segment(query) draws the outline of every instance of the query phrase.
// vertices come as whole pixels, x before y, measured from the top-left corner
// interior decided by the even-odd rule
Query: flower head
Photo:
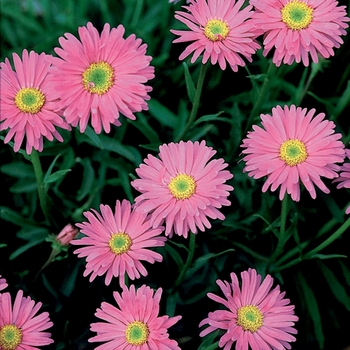
[[[290,343],[296,340],[292,334],[297,334],[294,324],[299,318],[294,314],[294,306],[289,304],[290,300],[284,298],[285,292],[280,292],[279,285],[271,290],[273,283],[273,278],[268,274],[262,282],[262,276],[258,274],[255,269],[249,269],[241,273],[242,283],[241,288],[236,273],[231,273],[231,283],[225,281],[217,280],[217,283],[221,289],[226,299],[208,292],[208,297],[213,300],[224,305],[229,310],[217,310],[208,314],[208,317],[200,322],[199,326],[207,325],[209,326],[200,333],[202,337],[217,329],[221,329],[225,331],[224,335],[220,338],[219,346],[225,350],[231,349],[235,341],[235,350],[248,349],[249,345],[252,350],[269,349],[291,349]]]
[[[4,350],[25,349],[39,349],[43,346],[53,343],[50,332],[42,332],[50,327],[54,324],[49,320],[49,315],[47,311],[36,315],[41,307],[41,302],[36,303],[29,297],[23,297],[23,291],[19,289],[13,307],[12,305],[10,293],[5,293],[1,295],[0,312],[0,349]]]
[[[10,61],[6,57],[5,62],[0,63],[1,90],[0,101],[0,130],[10,129],[4,140],[5,144],[14,139],[14,152],[19,150],[24,139],[26,136],[26,150],[27,154],[31,153],[33,148],[41,152],[43,149],[43,136],[51,141],[55,138],[59,141],[64,141],[56,129],[58,127],[65,129],[70,130],[69,126],[59,114],[56,110],[57,99],[54,93],[48,88],[49,80],[48,73],[50,64],[47,60],[49,55],[42,53],[40,55],[32,51],[23,50],[22,59],[15,53],[13,53],[13,59],[15,71],[11,67]]]
[[[219,0],[189,0],[190,6],[182,6],[189,12],[176,11],[175,18],[185,24],[190,29],[189,31],[179,30],[171,30],[172,33],[181,37],[174,40],[173,43],[184,42],[192,42],[178,58],[182,60],[192,53],[191,63],[194,63],[203,52],[202,64],[206,63],[210,57],[212,64],[219,63],[220,68],[224,70],[226,67],[226,62],[230,65],[233,71],[237,71],[239,66],[245,66],[244,58],[251,62],[251,57],[260,46],[255,39],[257,35],[254,29],[254,24],[251,18],[253,12],[250,5],[242,9],[241,8],[245,0],[229,0],[225,1]]]
[[[96,133],[100,133],[103,127],[106,133],[110,132],[110,124],[120,126],[119,117],[120,112],[129,119],[135,119],[134,113],[149,109],[145,101],[150,99],[148,93],[152,89],[148,86],[144,85],[148,80],[154,78],[154,67],[150,66],[151,57],[145,55],[147,46],[133,34],[126,38],[122,38],[126,29],[121,25],[111,29],[109,24],[105,24],[101,36],[93,25],[89,22],[86,27],[79,27],[80,42],[76,37],[68,32],[58,40],[62,48],[55,48],[55,52],[60,58],[56,57],[52,58],[53,67],[52,71],[54,84],[50,87],[57,92],[57,96],[61,99],[61,104],[64,109],[64,115],[68,123],[75,127],[79,124],[81,133],[85,131],[91,114],[91,123]]]
[[[166,226],[165,234],[172,236],[173,232],[178,235],[187,237],[189,230],[197,234],[197,227],[202,231],[211,226],[207,218],[224,220],[224,215],[217,209],[231,204],[227,199],[233,187],[224,183],[234,176],[227,170],[222,170],[228,166],[223,159],[210,160],[216,152],[210,147],[206,146],[205,142],[180,141],[180,143],[165,144],[159,147],[159,159],[151,155],[148,156],[136,171],[140,178],[131,182],[132,186],[143,194],[135,198],[136,210],[145,213],[150,213],[150,224],[156,227],[164,222]]]
[[[100,205],[101,216],[97,211],[92,209],[91,212],[85,212],[84,215],[89,221],[76,224],[81,230],[85,237],[70,242],[74,245],[81,245],[86,246],[73,251],[80,257],[87,257],[87,262],[84,277],[91,273],[90,282],[97,276],[106,274],[105,281],[106,285],[110,284],[112,277],[119,277],[121,286],[124,284],[124,275],[126,274],[133,280],[141,275],[146,276],[147,271],[140,261],[147,261],[150,263],[157,261],[162,261],[162,256],[158,253],[148,248],[164,246],[166,238],[160,235],[163,229],[162,227],[150,228],[149,219],[143,214],[135,211],[131,209],[130,201],[124,200],[116,202],[115,212],[107,205]]]
[[[96,350],[118,349],[131,350],[151,350],[155,349],[180,350],[176,341],[169,339],[168,328],[174,325],[181,317],[158,316],[162,290],[160,287],[155,293],[149,286],[143,285],[136,290],[134,285],[130,285],[130,289],[123,287],[122,293],[114,292],[113,295],[118,307],[102,301],[101,308],[97,310],[95,316],[107,322],[99,322],[91,324],[91,331],[97,332],[97,335],[89,339],[89,342],[106,342],[106,344],[98,346]]]
[[[58,243],[63,246],[68,246],[72,240],[76,237],[79,231],[76,227],[69,223],[60,231],[56,238],[57,243]]]
[[[345,163],[345,162],[340,166],[339,171],[339,177],[332,181],[338,183],[337,187],[338,189],[343,188],[345,188],[350,189],[350,164],[349,162]],[[346,156],[349,160],[350,158],[350,149],[346,149],[345,152],[346,152]],[[349,205],[346,210],[346,214],[350,214],[350,205]]]
[[[263,55],[266,56],[272,48],[276,48],[273,55],[273,63],[279,66],[283,63],[291,65],[294,61],[298,63],[302,61],[305,66],[309,66],[309,53],[313,62],[318,63],[318,55],[324,58],[328,58],[334,55],[334,47],[338,49],[343,42],[341,36],[346,34],[345,30],[348,26],[346,22],[350,21],[346,14],[346,6],[337,6],[338,2],[333,0],[250,0],[250,4],[254,6],[256,10],[253,16],[257,31],[264,35],[264,39],[263,43],[264,47]]]
[[[314,117],[315,109],[308,110],[293,106],[289,107],[285,105],[283,109],[279,106],[272,109],[272,115],[261,114],[262,127],[254,125],[252,132],[248,132],[247,138],[243,140],[242,148],[246,165],[243,171],[248,172],[249,176],[256,179],[267,176],[262,192],[266,192],[270,185],[273,192],[281,185],[279,198],[282,200],[287,191],[295,202],[300,200],[300,180],[313,198],[316,198],[315,185],[325,193],[329,193],[329,190],[321,180],[321,176],[331,179],[338,177],[337,171],[340,167],[334,163],[343,162],[344,156],[344,145],[340,140],[342,134],[334,133],[335,124],[331,121],[324,120],[326,114],[320,113]]]
[[[5,278],[2,278],[1,274],[0,277],[0,291],[6,288],[8,285]]]

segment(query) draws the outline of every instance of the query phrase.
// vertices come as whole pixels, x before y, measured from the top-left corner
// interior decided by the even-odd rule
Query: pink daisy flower
[[[53,343],[50,332],[42,332],[50,327],[54,324],[50,321],[48,312],[43,312],[37,315],[36,315],[42,304],[41,302],[36,303],[29,297],[23,297],[23,291],[19,289],[12,308],[12,305],[10,293],[5,293],[1,295],[0,312],[0,349],[5,350],[11,350],[15,349],[20,350],[30,350],[39,349],[43,346]]]
[[[49,55],[42,53],[40,55],[32,51],[23,50],[22,59],[15,53],[13,53],[14,71],[8,59],[0,63],[1,90],[0,101],[0,130],[9,130],[4,140],[5,144],[14,138],[14,152],[19,150],[24,139],[26,136],[26,150],[27,154],[31,153],[33,148],[41,152],[43,149],[43,136],[51,141],[55,138],[59,141],[64,141],[56,129],[58,127],[65,129],[70,130],[69,126],[55,110],[56,106],[56,96],[48,87],[49,80],[48,73],[50,65],[47,60]]]
[[[209,326],[200,333],[201,338],[209,333],[218,329],[226,331],[220,339],[219,346],[225,350],[233,349],[233,343],[236,342],[235,349],[239,350],[248,349],[249,345],[252,350],[271,349],[291,349],[290,342],[294,342],[297,339],[292,335],[297,333],[294,324],[299,319],[294,313],[294,305],[289,305],[291,300],[284,298],[285,292],[280,292],[279,285],[271,290],[273,283],[273,278],[268,274],[262,282],[262,277],[253,269],[249,269],[241,273],[242,283],[241,288],[236,273],[231,273],[231,283],[226,281],[216,280],[226,299],[208,292],[209,298],[225,306],[229,310],[217,310],[208,314],[208,317],[200,322],[199,327],[207,325]]]
[[[155,293],[149,286],[143,285],[136,290],[134,285],[130,285],[130,289],[124,287],[122,293],[114,292],[113,295],[118,307],[116,307],[106,302],[102,302],[101,308],[96,311],[95,316],[105,321],[91,324],[91,331],[97,332],[97,335],[89,339],[89,342],[107,342],[99,346],[94,350],[122,349],[125,350],[152,350],[156,349],[169,350],[180,350],[175,340],[169,339],[168,329],[181,319],[181,316],[170,317],[166,316],[158,317],[162,290],[160,287]]]
[[[219,0],[189,0],[190,6],[182,6],[189,12],[176,11],[175,18],[186,25],[190,29],[189,31],[179,30],[171,30],[172,33],[181,37],[174,40],[173,43],[184,42],[192,42],[178,58],[182,60],[193,53],[191,60],[193,64],[203,52],[202,64],[206,63],[210,57],[212,65],[218,63],[223,71],[226,67],[226,62],[230,65],[233,71],[237,71],[239,66],[245,66],[244,58],[252,63],[252,56],[260,46],[255,39],[257,35],[254,29],[254,23],[251,19],[253,13],[251,5],[241,9],[245,0],[229,0],[225,1]]]
[[[223,159],[210,160],[216,152],[210,147],[206,146],[205,142],[180,141],[180,143],[165,144],[159,147],[159,159],[151,155],[148,156],[136,171],[140,178],[131,182],[132,186],[143,194],[135,198],[137,212],[150,213],[150,223],[154,228],[165,222],[166,227],[165,234],[172,236],[173,232],[177,235],[187,237],[189,231],[197,234],[197,227],[202,231],[212,226],[207,218],[224,220],[224,215],[217,209],[232,204],[226,199],[233,187],[224,183],[234,176],[227,170],[222,170],[228,166]]]
[[[309,53],[313,62],[318,63],[318,55],[324,58],[328,58],[334,55],[334,47],[338,49],[343,42],[341,36],[346,34],[345,28],[349,26],[345,23],[350,20],[346,15],[346,6],[337,6],[338,2],[334,0],[250,0],[250,4],[254,6],[256,11],[253,16],[257,31],[264,36],[263,47],[264,45],[263,55],[266,56],[272,48],[276,48],[273,55],[273,62],[276,66],[280,66],[282,62],[290,65],[295,61],[298,63],[302,61],[305,66],[309,66]]]
[[[8,285],[5,278],[2,278],[2,275],[0,275],[0,291],[6,288]]]
[[[345,163],[345,162],[340,166],[339,173],[339,177],[332,182],[339,182],[339,184],[337,186],[338,190],[340,188],[345,188],[350,189],[350,164],[349,162]],[[350,159],[350,149],[347,149],[345,150],[347,158]],[[350,204],[346,210],[346,214],[350,214]]]
[[[113,276],[119,277],[121,286],[124,284],[124,275],[126,274],[133,280],[147,275],[147,271],[140,261],[146,261],[150,263],[159,262],[164,258],[158,253],[148,248],[163,246],[165,245],[166,238],[161,235],[163,228],[161,227],[150,228],[149,221],[145,215],[131,209],[131,205],[129,201],[123,199],[122,203],[116,200],[115,212],[107,205],[100,205],[101,216],[95,209],[83,214],[89,221],[76,224],[76,225],[86,237],[71,241],[72,245],[81,245],[86,246],[73,251],[79,257],[86,257],[87,262],[84,277],[91,273],[90,282],[94,280],[96,276],[106,275],[104,284],[109,285]]]
[[[120,126],[119,115],[120,113],[132,120],[136,119],[134,113],[149,109],[145,101],[150,99],[148,94],[152,89],[144,84],[150,79],[154,78],[154,67],[149,65],[152,58],[146,55],[146,45],[133,34],[126,38],[122,38],[126,29],[121,25],[116,28],[110,29],[110,25],[106,23],[100,36],[95,27],[89,22],[86,27],[78,27],[80,41],[70,33],[66,33],[65,37],[60,37],[59,42],[62,48],[55,48],[55,51],[60,58],[56,57],[52,58],[53,67],[52,71],[54,83],[51,88],[57,92],[57,96],[61,99],[61,105],[64,110],[64,115],[68,123],[75,127],[79,124],[81,133],[85,131],[91,114],[91,123],[96,133],[101,133],[102,127],[106,133],[110,132],[110,124]]]
[[[272,109],[272,115],[261,114],[262,128],[253,124],[253,131],[248,133],[241,146],[245,149],[241,152],[246,155],[243,159],[247,166],[242,170],[255,179],[268,176],[261,191],[266,192],[270,186],[273,192],[280,186],[280,201],[287,191],[295,202],[300,200],[300,180],[304,185],[314,200],[316,196],[315,185],[326,194],[330,191],[321,180],[321,176],[331,179],[338,177],[337,171],[340,167],[334,163],[343,162],[344,156],[344,144],[339,140],[343,135],[334,133],[335,124],[331,121],[324,120],[326,114],[320,113],[314,117],[315,109],[308,110],[293,106],[284,106],[284,110],[279,106]]]

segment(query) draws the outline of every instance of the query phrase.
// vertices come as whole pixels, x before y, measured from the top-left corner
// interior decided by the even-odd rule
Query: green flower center
[[[43,93],[37,88],[23,88],[17,92],[14,102],[17,107],[21,112],[35,114],[39,112],[43,106],[45,102],[45,97]]]
[[[118,233],[112,234],[108,244],[112,252],[117,255],[120,255],[124,253],[128,252],[132,244],[132,241],[128,234],[121,232],[122,233]]]
[[[147,324],[144,323],[139,321],[137,321],[130,323],[127,327],[125,333],[126,340],[129,344],[137,346],[140,346],[147,342],[149,334],[149,330]]]
[[[0,349],[7,350],[12,350],[16,349],[19,344],[21,343],[22,339],[22,332],[19,328],[12,324],[8,324],[10,325],[5,325],[1,328],[0,329]]]
[[[313,9],[302,1],[294,0],[284,6],[281,11],[282,20],[287,26],[289,28],[293,30],[300,30],[306,28],[312,22],[313,16]]]
[[[207,23],[204,28],[204,34],[209,40],[214,41],[221,41],[225,39],[229,33],[230,29],[226,22],[222,21],[218,19],[212,19],[207,22]]]
[[[195,192],[196,188],[196,184],[194,179],[192,176],[184,174],[180,174],[175,177],[171,179],[170,184],[169,182],[168,187],[172,195],[178,200],[182,200],[190,198]]]
[[[112,67],[109,63],[100,61],[102,62],[93,63],[83,72],[82,77],[82,82],[84,87],[88,92],[97,94],[102,95],[108,91],[113,85],[114,81],[114,71]]]
[[[279,152],[280,159],[284,161],[288,166],[294,166],[303,162],[307,159],[308,155],[306,149],[306,147],[304,143],[296,139],[294,140],[288,140],[283,142],[280,148],[280,154]]]
[[[247,305],[247,306],[240,307],[237,312],[237,324],[242,327],[244,331],[249,331],[252,333],[256,332],[263,324],[263,315],[259,309],[255,306],[251,305]]]

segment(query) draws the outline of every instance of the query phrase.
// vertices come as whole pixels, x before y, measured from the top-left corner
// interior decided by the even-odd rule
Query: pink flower
[[[318,55],[327,58],[334,55],[333,47],[339,48],[343,41],[340,36],[346,35],[345,29],[349,26],[345,23],[350,20],[346,15],[346,6],[337,6],[338,2],[334,0],[250,0],[250,4],[254,6],[256,10],[253,16],[257,31],[264,35],[264,39],[263,43],[264,47],[263,55],[266,56],[274,47],[273,63],[279,66],[283,63],[291,65],[295,60],[298,64],[301,60],[305,66],[309,66],[309,53],[313,62],[318,63]]]
[[[69,126],[55,110],[56,106],[56,96],[48,87],[49,80],[48,73],[50,65],[47,61],[49,56],[43,53],[39,54],[32,51],[28,54],[28,50],[23,50],[22,59],[15,53],[13,53],[13,59],[15,70],[14,72],[8,59],[0,63],[1,88],[0,103],[1,114],[0,115],[0,130],[10,129],[3,142],[8,143],[13,137],[15,153],[19,150],[24,139],[26,136],[26,150],[27,154],[31,153],[33,148],[41,152],[43,149],[43,136],[51,141],[55,138],[59,141],[64,141],[56,129],[58,127],[65,129],[70,130]]]
[[[29,297],[23,297],[23,291],[19,289],[12,309],[12,305],[10,293],[5,293],[1,295],[0,312],[0,349],[7,350],[17,349],[20,350],[29,350],[40,349],[42,346],[52,344],[51,334],[43,331],[53,326],[53,324],[49,319],[49,315],[47,311],[36,315],[41,307],[42,303],[36,303]]]
[[[6,288],[8,285],[5,278],[2,278],[2,275],[0,275],[0,291]]]
[[[199,327],[206,325],[209,326],[200,333],[201,338],[216,329],[221,329],[225,331],[224,335],[220,338],[219,346],[225,350],[233,349],[233,343],[236,342],[235,349],[239,350],[248,349],[249,345],[252,350],[271,349],[291,349],[289,342],[293,342],[297,339],[292,335],[298,333],[294,327],[294,322],[298,321],[298,317],[294,313],[294,306],[289,304],[290,300],[284,298],[285,292],[280,292],[279,285],[271,290],[273,283],[273,278],[268,274],[262,282],[262,276],[258,274],[255,269],[250,269],[241,273],[242,285],[240,289],[238,278],[235,273],[231,273],[231,283],[226,281],[216,280],[226,299],[208,292],[209,298],[225,306],[229,310],[217,310],[208,314],[208,317],[200,322]]]
[[[340,167],[334,163],[343,162],[344,156],[344,144],[339,140],[342,135],[334,132],[335,124],[331,121],[324,120],[325,114],[321,113],[314,117],[315,109],[308,110],[293,106],[284,106],[284,110],[279,106],[272,109],[272,116],[261,114],[262,128],[253,124],[253,131],[249,132],[241,147],[246,148],[241,152],[246,155],[243,159],[246,163],[244,170],[251,177],[257,179],[268,176],[261,191],[266,192],[271,184],[271,190],[275,191],[281,185],[279,198],[282,200],[287,191],[295,202],[300,200],[300,180],[313,198],[317,198],[314,184],[325,193],[329,193],[329,189],[325,185],[320,178],[321,176],[331,179],[338,177],[337,171]]]
[[[163,227],[150,228],[149,219],[143,214],[135,211],[131,209],[131,205],[129,201],[123,200],[124,202],[116,201],[115,214],[108,205],[100,205],[100,209],[102,216],[94,209],[83,214],[89,221],[76,224],[76,225],[86,237],[71,241],[72,245],[82,245],[87,246],[78,249],[73,252],[80,257],[87,257],[87,262],[84,277],[91,273],[90,282],[94,280],[96,276],[106,275],[104,284],[109,285],[113,276],[119,277],[121,286],[124,284],[124,275],[126,274],[133,280],[141,275],[146,276],[147,271],[140,261],[147,261],[151,263],[162,261],[162,256],[158,253],[148,249],[154,247],[164,246],[166,238],[158,235],[162,233]]]
[[[339,171],[339,177],[332,182],[338,182],[337,189],[344,188],[350,189],[350,164],[349,162],[345,163],[345,162],[340,166]],[[347,158],[350,159],[350,148],[345,150]],[[346,210],[346,214],[350,214],[350,204]]]
[[[116,349],[131,350],[153,350],[157,349],[168,350],[180,350],[176,341],[169,339],[168,328],[174,325],[182,316],[177,316],[173,317],[165,316],[158,317],[160,301],[162,292],[161,287],[155,292],[149,287],[144,284],[136,290],[134,285],[131,285],[129,290],[124,286],[122,293],[114,292],[113,296],[119,308],[116,307],[106,302],[102,302],[101,309],[97,309],[95,316],[107,322],[99,322],[91,324],[91,331],[97,332],[97,335],[89,339],[89,342],[107,342],[94,349],[98,350]]]
[[[260,46],[255,39],[257,35],[254,29],[254,23],[251,19],[253,12],[250,5],[241,10],[245,0],[229,0],[225,1],[219,0],[189,0],[190,6],[182,6],[189,12],[176,11],[175,18],[183,23],[190,29],[189,31],[179,30],[171,30],[172,33],[181,37],[174,40],[173,43],[184,42],[192,42],[178,58],[182,60],[193,53],[191,60],[193,64],[203,52],[202,64],[206,63],[210,57],[212,65],[218,63],[223,71],[226,67],[226,61],[230,65],[233,71],[237,71],[239,66],[245,66],[244,58],[252,63],[252,56]]]
[[[120,125],[119,117],[120,113],[132,120],[136,119],[133,113],[148,109],[148,104],[144,101],[150,98],[148,94],[152,89],[144,84],[150,79],[154,78],[154,67],[150,66],[151,57],[145,55],[147,46],[133,34],[125,39],[123,37],[125,30],[122,25],[111,29],[109,23],[105,24],[101,36],[93,25],[89,22],[86,27],[79,27],[78,31],[81,41],[68,32],[58,40],[62,48],[55,48],[55,52],[62,58],[52,57],[53,67],[52,71],[54,83],[50,88],[57,92],[67,122],[74,126],[80,125],[80,131],[84,132],[86,128],[91,114],[91,123],[96,133],[100,133],[103,127],[106,133],[110,133],[110,124]]]
[[[166,227],[165,234],[172,236],[174,231],[176,235],[187,237],[189,231],[197,234],[197,227],[202,231],[212,226],[207,218],[224,220],[224,215],[217,209],[231,204],[227,199],[233,187],[224,183],[234,176],[227,170],[222,170],[228,166],[223,159],[210,160],[216,152],[210,147],[206,146],[205,142],[180,141],[180,143],[165,144],[159,147],[159,159],[151,155],[148,156],[136,171],[140,178],[131,182],[132,186],[143,194],[135,198],[137,212],[150,213],[150,224],[155,227],[165,222]]]

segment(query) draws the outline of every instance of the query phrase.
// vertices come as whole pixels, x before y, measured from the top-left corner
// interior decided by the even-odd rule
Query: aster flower
[[[162,290],[160,287],[155,293],[149,286],[143,285],[136,290],[134,285],[130,285],[130,289],[123,287],[122,293],[114,292],[113,295],[118,307],[116,307],[106,302],[102,302],[101,308],[96,311],[95,316],[107,322],[99,322],[91,324],[91,331],[97,332],[97,335],[89,339],[89,342],[107,342],[99,346],[94,350],[120,349],[127,350],[151,350],[155,349],[170,350],[180,350],[176,341],[169,339],[168,329],[181,319],[181,316],[170,317],[166,316],[158,317]]]
[[[237,71],[239,66],[245,66],[244,58],[251,62],[251,57],[260,46],[255,39],[257,35],[254,29],[254,22],[250,19],[253,13],[251,4],[241,10],[245,0],[229,0],[225,1],[219,0],[189,0],[190,6],[183,6],[188,12],[176,11],[175,18],[186,25],[190,29],[189,31],[179,30],[171,30],[171,32],[180,37],[173,41],[174,43],[183,42],[192,42],[178,58],[182,60],[193,53],[191,60],[193,64],[203,52],[202,64],[206,63],[210,59],[212,64],[218,63],[223,71],[226,67],[226,62],[230,65],[233,71]]]
[[[83,214],[89,221],[76,224],[76,225],[86,237],[71,241],[72,245],[81,245],[86,246],[73,251],[80,257],[87,257],[87,262],[84,277],[91,273],[90,282],[94,280],[96,276],[106,275],[104,284],[109,285],[113,276],[119,277],[121,286],[124,284],[124,275],[126,274],[133,280],[147,275],[147,271],[141,262],[144,261],[151,263],[162,261],[162,256],[158,253],[148,248],[164,246],[166,238],[159,235],[164,231],[162,227],[151,228],[147,217],[143,214],[135,211],[131,209],[131,205],[129,201],[123,199],[122,203],[116,200],[115,212],[107,205],[100,205],[101,216],[95,209]]]
[[[173,232],[178,235],[187,238],[189,230],[197,234],[197,227],[202,231],[212,226],[207,218],[224,220],[224,215],[217,209],[231,204],[227,199],[233,187],[224,183],[234,176],[227,170],[222,170],[228,166],[223,159],[210,160],[216,152],[210,147],[206,146],[205,142],[180,141],[180,143],[165,144],[159,147],[159,159],[151,155],[148,156],[136,171],[140,178],[131,182],[132,186],[143,194],[135,198],[136,210],[141,212],[150,214],[150,223],[154,228],[165,222],[166,227],[165,234],[172,236]]]
[[[337,185],[337,189],[344,188],[350,189],[350,164],[349,162],[345,163],[345,162],[340,166],[339,173],[339,177],[332,182],[340,183]],[[345,152],[346,152],[346,156],[349,160],[350,158],[350,149],[346,149]],[[346,214],[350,214],[350,204],[346,210]]]
[[[59,57],[52,57],[53,67],[52,71],[54,84],[50,87],[57,92],[57,96],[61,99],[61,105],[64,110],[64,115],[68,123],[75,127],[79,124],[81,133],[85,131],[91,114],[91,123],[96,133],[101,133],[102,127],[106,133],[110,132],[110,124],[120,126],[119,117],[120,113],[132,120],[136,119],[134,113],[149,109],[146,101],[150,98],[148,94],[152,89],[144,84],[150,79],[154,78],[154,67],[150,66],[151,57],[145,55],[147,46],[133,34],[126,38],[122,38],[126,29],[121,25],[111,29],[109,23],[105,24],[101,36],[93,25],[89,22],[86,27],[78,27],[80,41],[70,33],[66,33],[65,37],[60,37],[59,42],[62,48],[55,48],[55,52]]]
[[[48,55],[41,53],[40,55],[32,51],[23,50],[22,55],[22,59],[15,53],[13,53],[13,59],[15,70],[13,70],[9,60],[5,57],[5,62],[0,63],[1,90],[0,101],[0,130],[9,130],[4,140],[5,144],[14,139],[14,151],[18,152],[25,137],[26,139],[26,150],[27,154],[31,153],[33,148],[41,152],[43,149],[43,136],[51,142],[54,138],[60,141],[64,141],[55,127],[71,130],[69,126],[58,113],[60,112],[55,112],[57,100],[55,95],[48,87],[49,82],[48,73],[50,65],[47,61]]]
[[[294,325],[298,318],[294,313],[294,306],[289,304],[291,300],[284,298],[285,292],[280,292],[279,285],[271,290],[273,283],[273,278],[268,274],[262,282],[262,277],[253,269],[249,269],[241,273],[242,284],[240,288],[238,279],[236,273],[231,273],[231,283],[225,281],[217,280],[217,283],[221,289],[226,299],[211,293],[207,293],[209,298],[225,306],[229,310],[217,310],[208,314],[208,317],[200,322],[199,327],[206,325],[209,326],[200,333],[201,338],[216,329],[221,329],[225,331],[224,335],[220,338],[219,346],[225,350],[230,350],[236,341],[235,350],[248,349],[248,344],[252,350],[271,349],[291,349],[290,342],[294,342],[297,339],[292,335],[297,333]]]
[[[5,278],[2,278],[2,275],[0,275],[0,291],[6,288],[8,285]]]
[[[318,55],[324,58],[328,58],[334,55],[334,48],[339,48],[343,41],[341,36],[346,34],[345,29],[349,26],[345,23],[350,20],[346,15],[346,6],[337,6],[338,2],[334,0],[250,0],[250,4],[254,6],[256,11],[253,16],[257,31],[264,36],[263,44],[264,48],[263,55],[266,56],[274,47],[273,61],[278,67],[283,63],[291,65],[294,61],[298,63],[302,61],[305,66],[309,66],[309,53],[313,62],[318,63]]]
[[[295,202],[300,200],[300,180],[304,185],[314,200],[316,196],[315,185],[326,194],[330,191],[321,180],[320,176],[332,179],[338,177],[339,166],[334,163],[343,162],[344,156],[344,144],[339,140],[343,135],[334,133],[335,124],[331,121],[324,120],[326,114],[320,113],[314,117],[315,109],[308,110],[293,106],[289,107],[285,105],[283,109],[279,106],[272,109],[272,115],[261,114],[262,128],[253,124],[253,131],[248,133],[247,137],[242,143],[244,158],[246,165],[243,171],[248,172],[249,176],[257,179],[268,176],[261,191],[266,192],[270,186],[273,192],[280,186],[280,197],[281,201],[287,191]]]
[[[53,323],[49,320],[49,316],[48,312],[43,312],[37,315],[36,315],[41,307],[42,303],[40,302],[36,303],[29,297],[23,297],[23,291],[19,290],[12,308],[12,305],[10,293],[5,293],[1,295],[0,312],[0,349],[7,350],[19,349],[28,350],[40,349],[43,346],[53,343],[50,333],[42,331],[52,327]]]

